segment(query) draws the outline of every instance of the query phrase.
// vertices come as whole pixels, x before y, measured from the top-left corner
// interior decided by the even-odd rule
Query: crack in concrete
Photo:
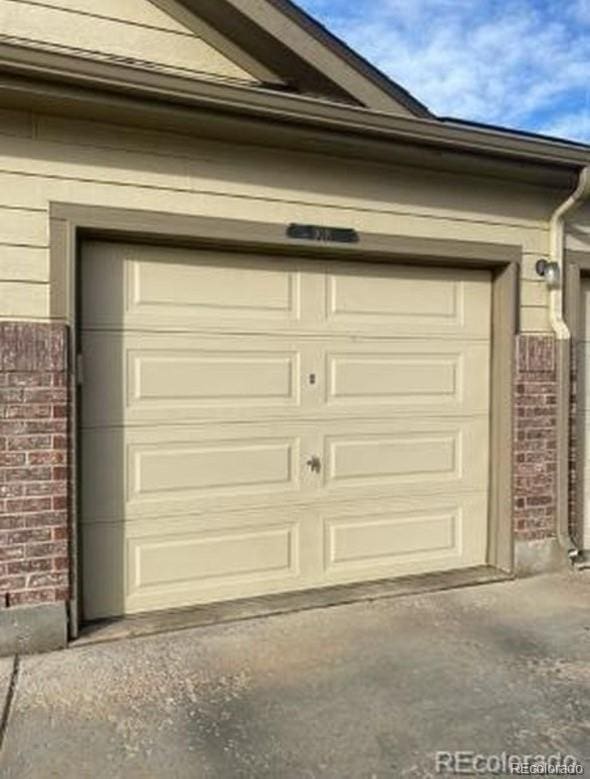
[[[14,658],[12,671],[5,700],[0,719],[0,755],[3,749],[6,734],[17,686],[20,663],[19,657],[17,654]]]

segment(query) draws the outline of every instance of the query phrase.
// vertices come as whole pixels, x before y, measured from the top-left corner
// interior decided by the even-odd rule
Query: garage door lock
[[[321,458],[317,456],[313,456],[307,461],[307,465],[313,473],[321,473]]]

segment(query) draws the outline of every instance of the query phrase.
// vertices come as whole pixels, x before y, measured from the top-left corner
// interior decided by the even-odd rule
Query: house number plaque
[[[306,240],[327,243],[358,243],[360,239],[356,230],[345,228],[337,228],[313,225],[294,224],[287,227],[287,236],[293,239]]]

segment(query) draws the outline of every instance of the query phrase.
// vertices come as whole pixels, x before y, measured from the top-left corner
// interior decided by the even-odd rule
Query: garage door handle
[[[307,465],[313,473],[321,473],[321,459],[317,456],[313,456],[307,461]]]

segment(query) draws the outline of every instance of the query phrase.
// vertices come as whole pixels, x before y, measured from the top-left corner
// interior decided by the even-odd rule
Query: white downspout
[[[557,535],[559,543],[566,551],[569,559],[573,562],[582,554],[571,537],[569,529],[569,464],[571,368],[570,356],[571,332],[564,319],[564,297],[563,293],[565,242],[565,222],[567,217],[590,196],[590,166],[586,166],[580,173],[578,184],[575,191],[555,210],[550,221],[550,255],[549,260],[557,269],[556,282],[549,287],[549,313],[550,323],[557,341],[558,379],[564,385],[557,392],[558,403],[557,412],[558,447],[557,452]]]
[[[549,313],[551,325],[558,340],[570,340],[571,334],[569,329],[564,320],[563,313],[563,294],[565,230],[565,218],[569,214],[585,200],[590,196],[590,166],[586,166],[580,173],[577,189],[554,211],[550,221],[550,254],[549,261],[557,265],[559,273],[559,283],[549,291]]]

